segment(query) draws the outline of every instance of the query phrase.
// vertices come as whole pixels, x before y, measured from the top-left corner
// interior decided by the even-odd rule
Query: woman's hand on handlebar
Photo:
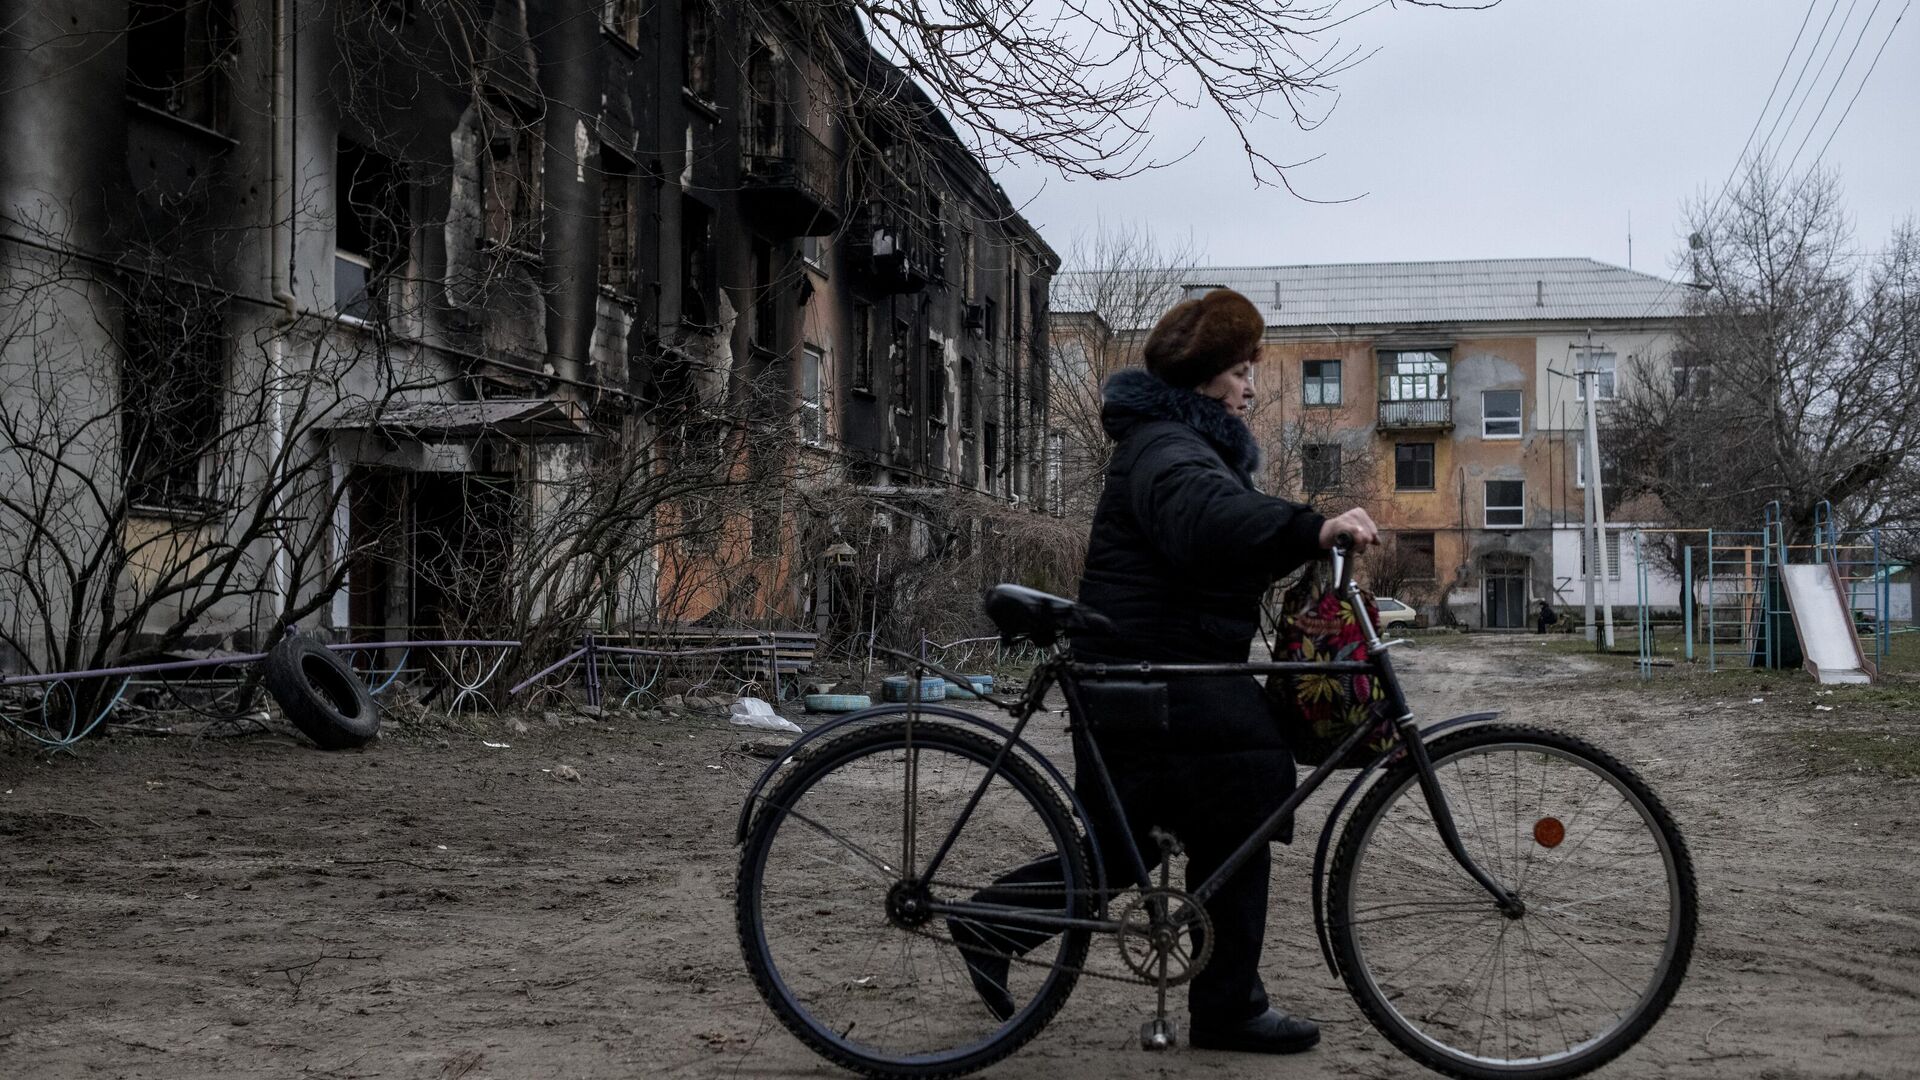
[[[1365,550],[1379,540],[1378,528],[1364,509],[1354,508],[1334,517],[1325,519],[1319,534],[1319,543],[1322,548],[1330,550],[1344,539],[1352,552],[1357,553]]]

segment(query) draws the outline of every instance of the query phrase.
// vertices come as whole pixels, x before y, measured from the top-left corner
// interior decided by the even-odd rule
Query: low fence
[[[508,699],[527,709],[576,695],[591,707],[652,705],[672,696],[759,696],[779,703],[800,697],[804,677],[825,658],[817,654],[818,636],[807,632],[675,627],[583,636],[578,647],[503,691],[495,682],[523,642],[505,639],[418,639],[345,642],[326,646],[345,657],[376,698],[403,684],[420,691],[419,704],[438,706],[448,716],[496,708]],[[52,749],[68,748],[96,730],[132,699],[164,695],[167,710],[186,711],[212,721],[234,721],[250,715],[239,707],[251,670],[267,654],[254,652],[43,674],[0,676],[0,707],[0,722],[32,741]],[[938,642],[921,634],[914,651],[951,669],[994,670],[1039,659],[1030,645],[1009,649],[993,636]],[[860,637],[853,646],[871,657],[873,643]]]

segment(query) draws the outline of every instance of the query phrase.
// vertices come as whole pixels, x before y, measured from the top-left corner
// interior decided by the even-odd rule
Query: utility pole
[[[1586,488],[1592,543],[1592,555],[1587,559],[1589,599],[1587,615],[1587,637],[1594,640],[1593,604],[1596,596],[1600,607],[1603,630],[1603,648],[1610,651],[1614,647],[1615,638],[1610,598],[1607,594],[1606,575],[1603,568],[1606,558],[1605,535],[1606,526],[1601,463],[1597,427],[1597,369],[1593,365],[1592,335],[1590,328],[1587,332],[1587,346],[1578,373],[1586,407],[1586,424],[1585,441],[1587,464]]]

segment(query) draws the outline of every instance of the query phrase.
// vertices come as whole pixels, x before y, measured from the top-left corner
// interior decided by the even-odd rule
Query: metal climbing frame
[[[1817,560],[1831,565],[1841,586],[1849,615],[1868,615],[1875,669],[1885,667],[1891,642],[1891,587],[1878,528],[1847,531],[1834,518],[1830,504],[1824,500],[1815,507],[1814,546]]]
[[[1717,671],[1723,654],[1740,657],[1740,666],[1748,666],[1756,652],[1769,656],[1774,655],[1769,622],[1762,617],[1766,586],[1772,575],[1770,528],[1757,532],[1708,531],[1706,549],[1705,610],[1701,628],[1706,639],[1710,671]]]

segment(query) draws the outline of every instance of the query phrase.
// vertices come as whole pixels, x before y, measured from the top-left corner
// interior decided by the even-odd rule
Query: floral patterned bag
[[[1300,764],[1315,766],[1325,762],[1357,727],[1370,727],[1373,732],[1336,764],[1336,768],[1362,768],[1393,744],[1392,718],[1388,715],[1385,687],[1368,674],[1273,674],[1265,686],[1291,751]],[[1365,632],[1354,616],[1351,602],[1337,595],[1326,583],[1323,567],[1312,567],[1285,595],[1272,659],[1285,662],[1364,661],[1370,656]],[[1371,594],[1363,590],[1360,595],[1370,620],[1378,627],[1378,614]]]

